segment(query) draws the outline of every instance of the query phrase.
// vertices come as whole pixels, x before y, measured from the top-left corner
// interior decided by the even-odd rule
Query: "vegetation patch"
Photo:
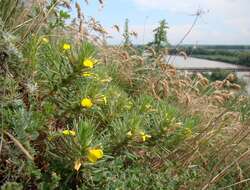
[[[0,92],[1,110],[0,149],[0,184],[2,190],[15,189],[163,189],[222,189],[228,187],[232,189],[247,189],[249,185],[250,169],[249,164],[250,152],[249,148],[250,140],[250,99],[235,82],[234,75],[229,74],[221,80],[211,81],[202,74],[197,74],[193,77],[177,72],[174,67],[165,63],[164,57],[167,51],[166,36],[166,24],[164,20],[156,31],[156,42],[141,52],[130,43],[129,35],[125,35],[124,45],[116,46],[108,46],[106,42],[107,32],[94,18],[87,18],[83,16],[80,5],[76,3],[77,17],[70,23],[68,9],[74,5],[66,1],[32,1],[0,0],[0,74],[1,88]],[[127,20],[125,33],[129,33]]]

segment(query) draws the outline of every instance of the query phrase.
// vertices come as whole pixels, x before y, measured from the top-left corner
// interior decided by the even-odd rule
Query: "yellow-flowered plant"
[[[127,135],[128,138],[132,138],[134,136],[135,137],[139,137],[139,140],[143,142],[145,142],[152,137],[150,136],[152,135],[147,134],[144,132],[142,132],[136,133],[132,131],[128,131],[126,135]]]
[[[83,66],[89,68],[93,68],[94,66],[97,62],[97,60],[96,59],[88,58],[89,59],[85,59],[83,62]]]
[[[143,142],[144,142],[151,138],[151,135],[145,134],[144,132],[140,132],[140,136]]]
[[[90,162],[95,163],[96,163],[97,160],[102,158],[103,156],[103,150],[99,148],[89,148],[87,153],[87,157]]]
[[[71,49],[71,45],[67,43],[64,43],[63,46],[63,50],[70,50]]]
[[[65,130],[61,132],[66,136],[75,136],[76,134],[76,132],[72,130]]]
[[[93,103],[91,99],[89,98],[83,98],[81,102],[82,107],[90,109],[88,108],[91,108],[93,105]]]

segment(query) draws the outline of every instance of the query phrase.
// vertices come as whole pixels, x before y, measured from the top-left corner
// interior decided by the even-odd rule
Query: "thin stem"
[[[250,149],[248,150],[241,155],[239,157],[226,167],[219,173],[208,182],[202,189],[203,190],[207,190],[212,184],[217,182],[219,178],[223,176],[226,172],[229,169],[236,163],[240,161],[242,159],[247,155],[250,153]]]
[[[196,14],[195,18],[191,26],[187,32],[185,34],[181,40],[175,45],[174,49],[177,49],[183,42],[186,38],[192,31],[194,27],[197,23],[198,20],[202,13],[201,9],[200,11],[199,9]],[[168,59],[167,64],[169,64],[172,57],[172,55],[170,55]],[[173,62],[175,60],[176,56],[176,54],[174,58]]]
[[[5,133],[14,143],[26,156],[27,158],[33,161],[34,159],[30,154],[18,140],[12,135],[6,131],[4,131],[4,135]]]

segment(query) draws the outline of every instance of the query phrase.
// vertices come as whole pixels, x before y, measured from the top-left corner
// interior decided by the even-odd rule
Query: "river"
[[[172,56],[169,62],[177,68],[217,68],[221,69],[226,68],[245,68],[247,67],[232,64],[223,62],[213,61],[202,59],[197,58],[189,57],[186,59],[183,58],[185,57],[177,56],[176,57]],[[250,73],[248,70],[247,72],[243,71],[244,72],[236,72],[237,76],[241,79],[245,81],[247,85],[246,87],[249,94],[250,94]],[[168,58],[167,59],[168,61]]]

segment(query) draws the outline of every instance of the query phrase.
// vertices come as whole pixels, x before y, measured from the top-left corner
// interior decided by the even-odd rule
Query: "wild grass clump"
[[[0,179],[1,189],[174,189],[217,189],[229,186],[233,189],[245,189],[249,187],[250,166],[249,135],[250,131],[249,98],[241,94],[240,88],[234,88],[234,82],[230,75],[222,81],[211,82],[201,74],[197,74],[194,78],[177,72],[175,68],[165,63],[164,56],[156,54],[153,49],[148,48],[148,58],[130,46],[107,46],[104,40],[106,33],[99,23],[92,19],[86,21],[81,14],[79,5],[77,5],[78,15],[75,25],[67,26],[64,22],[68,15],[60,11],[62,6],[70,6],[64,1],[39,1],[39,4],[31,4],[34,15],[30,18],[23,17],[21,24],[13,24],[17,15],[10,15],[12,22],[3,22],[0,32],[1,74],[1,115],[2,119],[0,149]],[[18,11],[27,11],[24,4]],[[1,15],[1,20],[6,20],[6,15]],[[16,7],[22,6],[18,0]],[[94,33],[86,33],[86,31],[94,31]],[[0,0],[0,5],[6,2]],[[14,37],[9,39],[6,35]]]

